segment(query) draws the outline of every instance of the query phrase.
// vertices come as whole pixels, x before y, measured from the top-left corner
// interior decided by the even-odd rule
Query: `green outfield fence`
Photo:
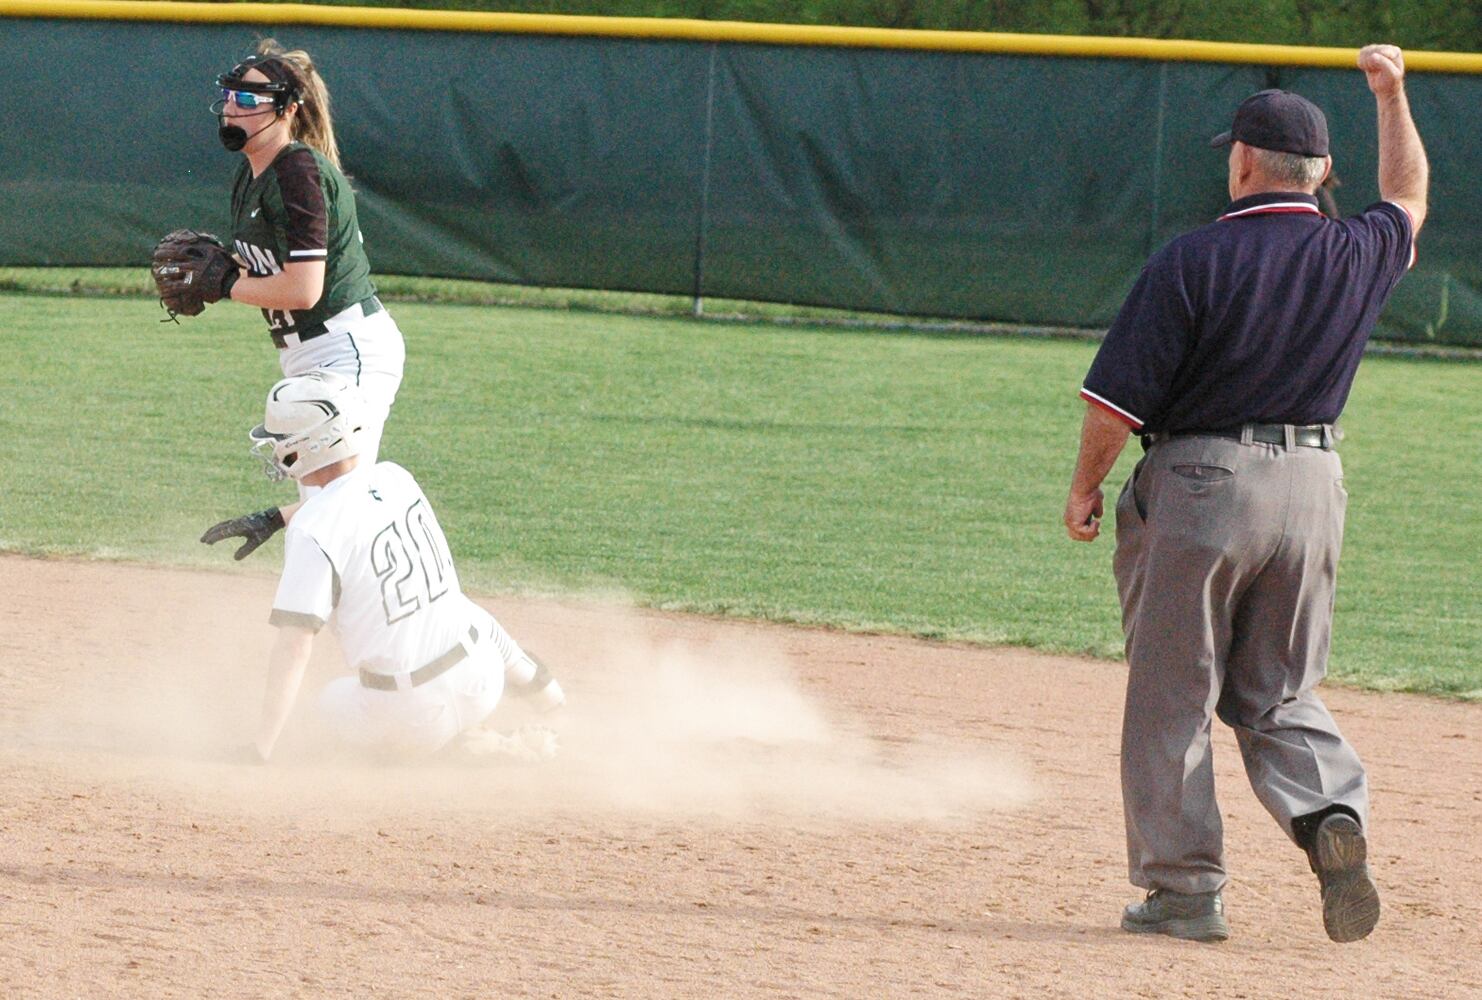
[[[1328,111],[1345,213],[1377,200],[1374,107],[1351,50],[1164,41],[281,5],[0,0],[0,93],[5,124],[0,171],[0,265],[140,265],[157,235],[177,225],[225,228],[228,178],[237,158],[219,149],[210,116],[211,80],[268,34],[314,53],[334,95],[337,135],[359,195],[366,243],[378,272],[797,303],[900,314],[1077,327],[1106,326],[1149,252],[1175,234],[1210,220],[1226,202],[1223,155],[1206,146],[1245,95],[1270,85],[1303,91]],[[1482,55],[1409,53],[1411,103],[1432,159],[1432,206],[1415,271],[1400,285],[1383,323],[1388,339],[1482,345],[1482,129]]]

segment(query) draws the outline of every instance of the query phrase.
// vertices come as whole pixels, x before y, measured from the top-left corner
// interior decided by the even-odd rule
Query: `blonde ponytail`
[[[257,55],[271,57],[282,63],[293,75],[299,91],[299,106],[292,125],[293,138],[315,148],[338,169],[342,169],[338,147],[334,135],[329,94],[323,78],[319,75],[309,54],[303,50],[286,50],[273,38],[263,38],[257,45]]]

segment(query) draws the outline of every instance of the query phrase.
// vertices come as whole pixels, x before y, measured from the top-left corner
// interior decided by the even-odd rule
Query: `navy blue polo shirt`
[[[1333,220],[1321,214],[1313,195],[1265,192],[1236,200],[1215,222],[1173,240],[1150,258],[1103,342],[1085,380],[1081,395],[1144,433],[1228,429],[1248,422],[1304,424],[1332,423],[1341,415],[1366,343],[1393,288],[1414,262],[1413,227],[1407,210],[1384,201],[1349,219]]]

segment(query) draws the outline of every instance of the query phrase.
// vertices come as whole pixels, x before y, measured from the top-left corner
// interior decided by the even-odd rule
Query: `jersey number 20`
[[[388,524],[376,535],[371,548],[372,569],[380,580],[383,605],[388,625],[410,616],[448,593],[451,559],[445,538],[429,509],[421,498],[408,508],[403,517]]]

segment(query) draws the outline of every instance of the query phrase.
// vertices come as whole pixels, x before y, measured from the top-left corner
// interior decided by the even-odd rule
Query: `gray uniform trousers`
[[[1361,763],[1314,690],[1325,674],[1346,499],[1339,456],[1329,449],[1251,443],[1214,437],[1175,437],[1153,445],[1124,487],[1117,504],[1114,570],[1121,600],[1129,673],[1122,737],[1121,767],[1130,879],[1137,886],[1187,893],[1217,890],[1225,883],[1221,817],[1215,797],[1210,739],[1213,714],[1234,729],[1252,787],[1264,806],[1291,836],[1293,819],[1336,805],[1347,806],[1367,826],[1368,785]]]

